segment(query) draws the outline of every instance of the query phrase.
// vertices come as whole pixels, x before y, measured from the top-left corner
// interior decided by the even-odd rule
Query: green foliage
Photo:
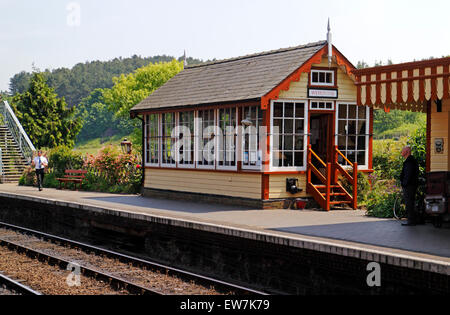
[[[373,177],[373,184],[372,188],[367,197],[367,215],[370,216],[382,218],[393,218],[393,213],[394,205],[397,198],[401,197],[401,191],[399,187],[395,185],[395,180],[379,180]]]
[[[358,205],[365,205],[368,193],[370,192],[371,187],[368,175],[360,172],[358,174],[357,183],[357,187]],[[341,181],[341,182],[343,186],[347,191],[351,193],[353,190],[353,185],[346,179],[348,178],[343,177]]]
[[[49,151],[49,169],[58,177],[64,176],[65,170],[70,169],[81,169],[84,164],[83,156],[79,153],[71,150],[68,146],[60,146]]]
[[[47,147],[52,148],[61,145],[73,146],[75,138],[81,128],[81,122],[77,119],[75,119],[73,109],[67,109],[67,105],[64,98],[59,99],[53,89],[49,88],[42,73],[33,73],[28,90],[22,94],[16,94],[12,99],[12,106],[18,118],[33,144],[38,148]]]
[[[374,132],[375,138],[391,138],[404,136],[408,136],[418,128],[424,126],[426,123],[426,114],[406,111],[393,110],[387,113],[382,110],[374,110]]]
[[[391,179],[399,178],[402,166],[403,160],[401,153],[402,148],[406,145],[407,140],[406,137],[403,137],[398,140],[391,139],[381,140],[374,140],[373,145],[373,160],[374,170],[377,177],[384,180]]]
[[[60,68],[53,70],[44,70],[47,83],[50,87],[54,88],[59,97],[65,97],[69,107],[77,106],[80,102],[96,89],[112,88],[113,84],[112,78],[124,74],[128,74],[150,63],[169,62],[175,57],[165,55],[149,57],[133,56],[129,58],[120,57],[109,61],[94,61],[76,64],[73,68],[69,69],[65,68]],[[10,78],[10,92],[12,95],[21,94],[28,90],[32,74],[27,72],[21,72]],[[197,64],[203,61],[189,57],[187,60],[189,64]],[[183,59],[179,58],[180,62]]]
[[[133,129],[133,126],[130,122],[130,118],[115,117],[114,112],[109,110],[103,99],[103,89],[96,89],[75,108],[75,116],[80,118],[83,122],[83,126],[77,138],[77,143],[82,142],[100,137],[104,139],[108,139],[115,135],[119,135],[123,136],[131,133]]]
[[[374,141],[373,158],[375,173],[371,176],[372,184],[372,188],[367,197],[367,215],[388,218],[393,216],[393,208],[396,198],[401,195],[399,179],[404,160],[401,156],[401,150],[405,145],[409,145],[412,149],[412,153],[419,165],[419,184],[417,198],[419,207],[423,207],[423,202],[425,195],[425,180],[426,158],[426,127],[422,126],[412,133],[408,139],[404,138],[399,141],[395,141],[391,139]]]
[[[183,70],[183,63],[175,60],[170,61],[172,62],[164,63],[149,64],[149,65],[138,69],[134,72],[126,76],[122,74],[121,76],[113,78],[114,86],[110,89],[104,90],[103,97],[105,103],[111,111],[115,112],[117,117],[129,117],[129,112],[131,108],[147,97],[178,73]]]

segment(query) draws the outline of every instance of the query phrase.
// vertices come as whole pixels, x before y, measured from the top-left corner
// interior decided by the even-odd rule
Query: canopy
[[[422,112],[426,112],[428,102],[441,100],[449,98],[450,57],[377,67],[353,70],[352,73],[356,76],[357,94],[357,104],[379,108],[384,108],[386,112],[392,109],[398,109]]]

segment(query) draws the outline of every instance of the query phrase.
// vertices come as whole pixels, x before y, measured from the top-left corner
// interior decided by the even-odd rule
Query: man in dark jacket
[[[418,216],[417,211],[415,208],[415,199],[418,186],[419,169],[418,164],[416,160],[411,154],[411,149],[408,145],[402,149],[401,154],[405,159],[400,177],[401,184],[403,191],[403,195],[405,202],[407,214],[408,222],[401,225],[408,226],[412,226],[418,224]]]

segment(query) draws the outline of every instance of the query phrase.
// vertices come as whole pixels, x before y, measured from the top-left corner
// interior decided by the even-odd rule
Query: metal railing
[[[4,174],[3,163],[2,154],[2,150],[0,147],[0,183],[3,183],[4,181]]]
[[[18,145],[23,156],[26,160],[29,165],[33,157],[33,153],[36,149],[30,140],[7,101],[2,101],[0,104],[0,115],[4,117],[2,117],[2,124],[6,125],[12,135],[14,140]]]

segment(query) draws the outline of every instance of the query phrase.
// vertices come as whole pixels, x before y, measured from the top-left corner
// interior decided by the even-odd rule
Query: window
[[[335,71],[325,70],[311,70],[311,76],[310,74],[311,80],[310,85],[327,86],[335,86]]]
[[[159,164],[159,114],[153,114],[151,115],[145,115],[145,146],[146,144],[145,151],[145,156],[146,156],[145,160],[146,164],[151,164],[155,165]]]
[[[243,154],[242,161],[242,169],[260,169],[262,164],[262,151],[260,145],[262,144],[259,142],[260,132],[260,128],[262,124],[262,111],[259,106],[253,106],[251,107],[244,107],[242,110],[242,117],[251,121],[252,124],[249,126],[243,126],[243,135],[242,150]]]
[[[178,133],[180,141],[179,147],[179,158],[178,165],[182,167],[193,167],[195,163],[194,152],[194,141],[195,137],[194,118],[194,111],[187,112],[179,112],[179,129]]]
[[[201,168],[214,168],[215,162],[215,134],[216,130],[215,125],[215,110],[210,109],[208,110],[202,110],[198,112],[198,142],[197,140],[198,146],[197,150],[198,154],[197,161],[197,165]]]
[[[334,108],[334,104],[333,102],[317,101],[311,101],[311,103],[310,108],[313,110],[333,110]]]
[[[306,153],[306,123],[305,125],[306,109],[305,102],[274,102],[272,109],[272,153],[272,166],[276,168],[289,168],[302,169],[305,167]]]
[[[368,107],[364,106],[358,106],[354,104],[338,104],[338,111],[336,144],[337,144],[340,151],[352,162],[357,162],[359,166],[367,166],[369,137],[368,133],[369,127],[369,114]],[[340,155],[338,162],[344,165],[348,164]]]
[[[227,108],[223,109],[218,109],[218,126],[221,134],[217,136],[218,158],[218,166],[224,168],[229,167],[233,168],[236,167],[236,126],[236,121],[237,121],[235,108]]]
[[[162,113],[161,129],[162,133],[161,137],[162,149],[161,147],[162,154],[162,158],[161,163],[167,166],[176,166],[176,162],[172,153],[172,150],[175,144],[176,139],[172,138],[172,131],[174,130],[176,122],[175,117],[175,113]]]

